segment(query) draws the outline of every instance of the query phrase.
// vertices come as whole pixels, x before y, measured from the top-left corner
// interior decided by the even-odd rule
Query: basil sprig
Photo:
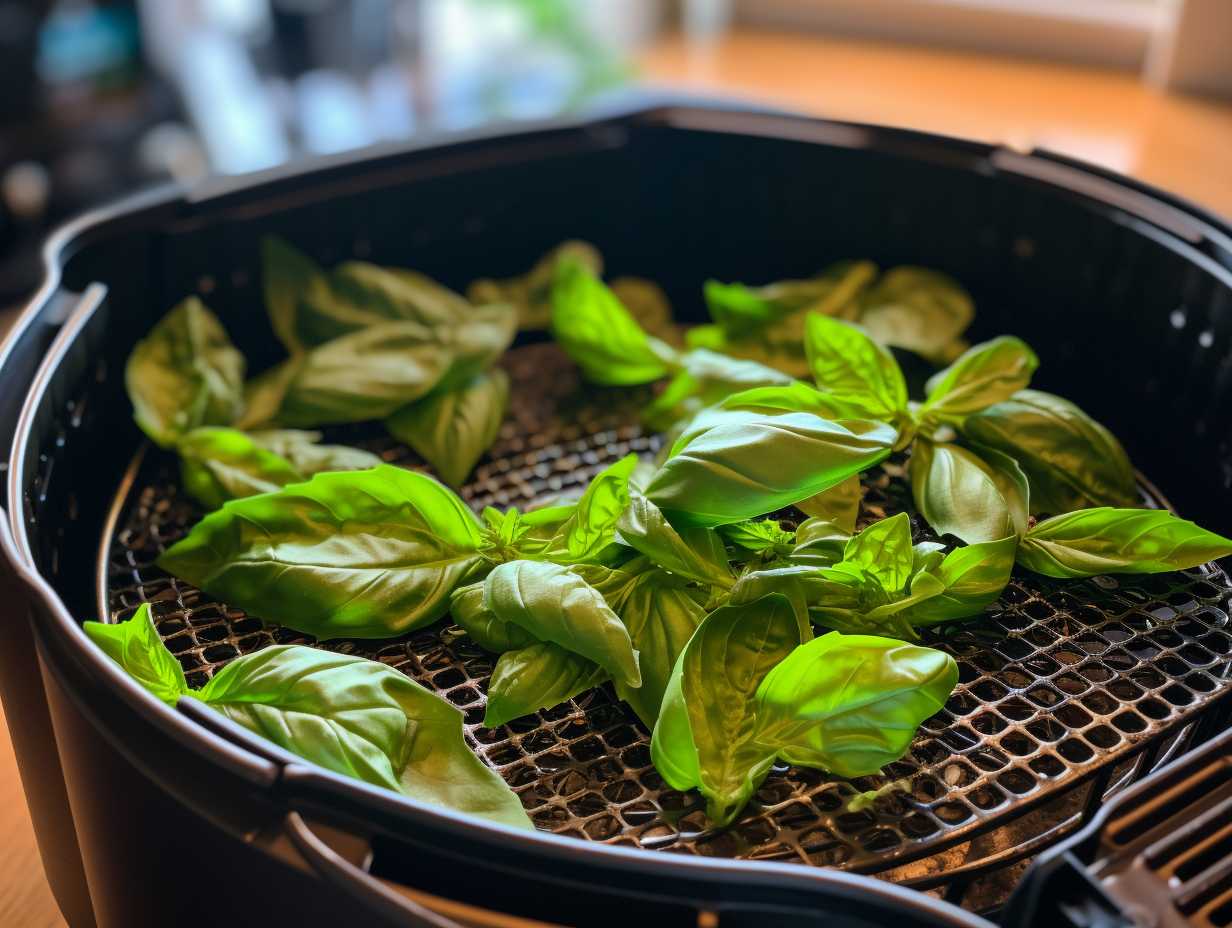
[[[194,698],[235,723],[309,761],[337,772],[418,800],[455,809],[515,827],[533,828],[517,797],[496,773],[485,765],[464,744],[461,711],[394,669],[378,662],[303,646],[273,646],[232,660],[198,691],[188,687],[178,661],[163,645],[153,625],[148,604],[143,604],[132,618],[116,625],[84,622],[86,634],[145,688],[172,706],[181,698]]]

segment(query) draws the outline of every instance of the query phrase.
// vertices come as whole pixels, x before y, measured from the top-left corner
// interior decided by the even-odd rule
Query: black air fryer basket
[[[701,321],[700,282],[710,275],[753,282],[806,275],[838,257],[935,266],[965,283],[979,307],[972,340],[1009,332],[1025,338],[1042,357],[1036,385],[1072,398],[1120,436],[1143,475],[1143,496],[1228,535],[1232,527],[1232,231],[1215,217],[1136,183],[1061,159],[907,132],[763,113],[671,106],[355,156],[203,190],[156,192],[68,226],[48,246],[48,280],[0,352],[0,438],[8,461],[0,537],[0,684],[48,876],[72,925],[361,924],[664,924],[972,925],[1000,906],[1034,855],[1081,829],[1108,799],[1227,727],[1232,696],[1231,581],[1216,565],[1168,575],[1059,582],[1017,575],[992,617],[939,630],[930,642],[958,658],[961,682],[944,710],[925,723],[908,754],[879,777],[844,781],[813,770],[777,767],[733,829],[710,830],[697,797],[668,789],[650,763],[647,733],[606,687],[493,731],[479,726],[491,659],[445,621],[390,642],[334,641],[327,646],[391,663],[464,709],[471,746],[518,791],[539,832],[523,833],[415,803],[311,766],[190,703],[171,710],[143,692],[84,640],[81,619],[123,619],[149,601],[160,633],[197,686],[233,657],[276,642],[315,642],[287,629],[270,628],[156,569],[154,559],[201,515],[179,491],[174,460],[145,443],[133,422],[120,375],[132,344],[184,295],[201,294],[257,371],[277,359],[260,292],[259,241],[275,233],[328,264],[352,257],[421,270],[461,290],[473,277],[514,275],[566,237],[594,241],[612,274],[635,273],[661,282],[683,321]],[[583,482],[616,456],[659,447],[638,422],[638,392],[587,390],[554,345],[524,342],[507,354],[515,409],[462,495],[475,506],[516,504]],[[348,427],[336,435],[411,467],[418,459],[378,431]],[[864,503],[869,518],[901,505],[888,476],[873,474]],[[1186,915],[1232,924],[1232,889]],[[849,798],[894,779],[910,784],[855,812]]]

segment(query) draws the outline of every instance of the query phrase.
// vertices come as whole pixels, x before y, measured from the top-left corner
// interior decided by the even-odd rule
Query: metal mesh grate
[[[1232,589],[1224,572],[1210,567],[1152,577],[1060,582],[1019,574],[983,620],[942,628],[928,641],[956,656],[961,682],[944,709],[924,724],[908,755],[880,775],[847,782],[810,769],[776,766],[738,824],[724,832],[709,831],[699,797],[667,788],[650,763],[648,733],[606,686],[566,704],[493,730],[481,728],[485,687],[495,660],[446,620],[392,642],[337,641],[325,647],[378,659],[399,669],[465,710],[469,743],[514,787],[539,828],[584,839],[697,855],[781,860],[850,868],[926,885],[943,882],[945,872],[1017,860],[1051,828],[1094,806],[1104,792],[1143,772],[1150,761],[1135,755],[1149,742],[1154,757],[1164,733],[1181,731],[1203,706],[1232,687],[1232,632],[1227,611]],[[517,504],[586,482],[596,470],[629,451],[653,453],[660,441],[637,426],[637,413],[647,394],[628,390],[583,392],[573,369],[550,344],[516,348],[505,359],[514,380],[515,406],[499,439],[462,494],[473,506]],[[111,615],[123,620],[142,602],[151,602],[160,634],[197,686],[226,661],[274,643],[316,643],[289,628],[269,628],[155,568],[152,561],[200,517],[199,508],[178,493],[174,460],[152,453],[140,464],[120,512],[104,578]],[[869,475],[862,518],[867,521],[903,509],[907,493],[892,464]],[[419,466],[407,449],[369,430],[347,429],[330,436],[377,450],[387,461]],[[866,808],[851,809],[852,796],[900,779],[907,788],[887,791]]]

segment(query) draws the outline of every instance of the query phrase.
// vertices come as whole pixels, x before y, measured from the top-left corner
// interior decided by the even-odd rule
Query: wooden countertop
[[[653,83],[771,102],[834,118],[892,124],[1006,144],[1018,148],[1043,147],[1130,174],[1195,200],[1229,217],[1232,211],[1232,103],[1160,93],[1143,85],[1134,75],[1064,65],[866,42],[769,33],[739,32],[706,49],[672,37],[652,46],[639,60],[643,75]],[[6,729],[0,726],[0,896],[0,924],[47,928],[63,924],[43,877]]]

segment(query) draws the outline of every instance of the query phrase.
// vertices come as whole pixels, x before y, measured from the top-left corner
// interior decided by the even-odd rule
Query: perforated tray
[[[1011,865],[1080,824],[1104,796],[1144,774],[1160,758],[1183,747],[1202,711],[1223,706],[1232,687],[1232,633],[1227,612],[1232,586],[1222,570],[1210,566],[1174,574],[1060,582],[1017,572],[999,603],[980,619],[935,630],[926,641],[955,655],[961,681],[944,709],[924,724],[907,755],[878,776],[846,781],[815,770],[777,766],[734,828],[709,830],[699,796],[668,789],[651,764],[648,732],[606,685],[563,705],[491,730],[482,727],[484,692],[495,660],[447,620],[393,641],[336,641],[320,646],[382,660],[464,709],[469,743],[518,793],[538,828],[573,837],[669,852],[826,865],[873,873],[924,888],[939,887],[977,909],[997,902],[1017,874]],[[514,382],[514,406],[498,440],[461,494],[473,507],[523,505],[547,493],[582,485],[599,469],[630,451],[650,455],[661,442],[637,424],[648,390],[584,390],[573,367],[551,344],[515,348],[504,359]],[[196,687],[231,658],[276,643],[317,643],[303,634],[257,621],[156,568],[152,562],[201,516],[200,508],[180,492],[175,459],[151,448],[137,457],[120,492],[100,592],[113,619],[127,618],[141,602],[151,602],[159,632]],[[867,474],[862,522],[903,510],[910,497],[893,464]],[[417,457],[374,427],[338,429],[328,437],[368,447],[392,463],[420,467]],[[853,795],[904,779],[909,789],[888,791],[865,810],[848,810]]]

